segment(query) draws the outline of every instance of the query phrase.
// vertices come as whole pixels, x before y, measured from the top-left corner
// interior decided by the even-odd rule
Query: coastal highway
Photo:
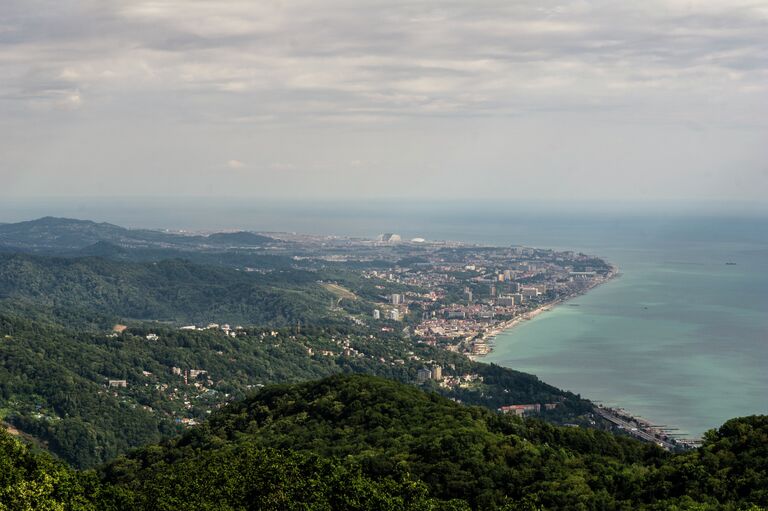
[[[614,424],[621,427],[630,434],[646,441],[655,443],[667,450],[675,450],[676,446],[664,440],[658,438],[648,431],[641,429],[638,424],[623,419],[617,416],[605,409],[599,408],[595,408],[596,412],[605,419]]]

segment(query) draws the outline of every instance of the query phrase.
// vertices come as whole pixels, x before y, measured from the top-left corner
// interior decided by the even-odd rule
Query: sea
[[[370,237],[386,232],[435,240],[452,240],[491,245],[518,245],[579,251],[601,257],[619,267],[620,276],[496,337],[494,351],[483,360],[533,374],[544,381],[606,405],[621,408],[693,439],[733,417],[768,413],[768,215],[764,210],[711,207],[706,204],[639,204],[635,205],[501,201],[361,201],[357,200],[311,201],[207,199],[71,199],[61,199],[4,201],[0,206],[0,222],[18,221],[48,215],[106,221],[130,227],[196,230],[240,229]]]

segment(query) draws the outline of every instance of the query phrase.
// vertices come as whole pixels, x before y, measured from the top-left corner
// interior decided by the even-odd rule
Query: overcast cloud
[[[512,1],[433,2],[131,1],[0,1],[0,196],[169,195],[422,197],[694,199],[763,200],[768,192],[768,1]]]

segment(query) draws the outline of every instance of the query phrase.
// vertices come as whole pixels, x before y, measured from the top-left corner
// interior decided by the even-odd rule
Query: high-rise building
[[[398,294],[394,293],[396,294],[392,294],[390,298],[393,305],[398,305],[402,303],[403,303],[404,298],[402,294]]]
[[[425,368],[420,368],[417,372],[417,383],[421,383],[425,382],[431,378],[432,373],[429,369]]]
[[[379,320],[381,316],[380,314],[380,310],[376,309],[374,309],[373,312],[373,319],[375,320]]]
[[[398,321],[400,320],[400,311],[397,309],[392,309],[390,312],[389,317],[391,320]]]
[[[513,295],[501,295],[496,299],[496,304],[503,307],[507,307],[515,305],[515,300]]]
[[[434,380],[438,381],[442,380],[442,370],[441,366],[434,366],[431,370],[431,378]]]

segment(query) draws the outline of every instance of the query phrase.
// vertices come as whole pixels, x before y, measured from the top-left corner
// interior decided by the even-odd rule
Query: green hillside
[[[16,254],[0,254],[0,308],[45,320],[56,319],[70,326],[88,323],[106,323],[133,319],[193,323],[220,322],[281,325],[312,321],[321,322],[329,318],[328,305],[334,296],[317,283],[313,274],[300,271],[279,271],[265,275],[212,266],[199,265],[176,259],[147,263],[118,262],[95,257],[70,259]]]
[[[155,325],[130,328],[121,335],[49,325],[0,314],[0,409],[6,421],[46,443],[48,449],[76,466],[89,467],[110,459],[132,447],[148,444],[179,430],[179,421],[199,421],[224,403],[247,396],[258,385],[311,380],[342,372],[374,374],[406,383],[416,383],[416,373],[427,360],[444,366],[446,376],[474,374],[477,380],[462,387],[440,387],[429,381],[421,384],[454,399],[491,408],[514,403],[558,402],[558,409],[546,413],[550,420],[574,421],[591,413],[591,404],[539,381],[536,377],[504,368],[471,362],[462,356],[427,346],[416,346],[395,333],[384,333],[374,338],[353,329],[334,328],[274,329],[250,327],[238,331],[235,337],[218,330],[189,331]],[[204,376],[186,379],[180,374],[191,369],[205,370]],[[109,388],[108,380],[125,380],[126,387]]]
[[[162,510],[181,509],[344,509],[509,509],[633,510],[637,509],[756,510],[768,505],[768,416],[734,419],[708,434],[703,448],[674,456],[647,444],[596,431],[554,426],[537,420],[500,416],[480,408],[466,407],[406,385],[370,376],[334,376],[317,382],[266,388],[250,398],[225,407],[204,424],[171,441],[141,449],[91,472],[74,472],[0,433],[0,509],[113,509]]]
[[[94,244],[107,243],[125,248],[172,248],[181,249],[198,245],[227,247],[244,246],[259,246],[279,242],[269,237],[248,232],[236,232],[214,233],[207,236],[178,234],[146,229],[129,229],[108,223],[64,218],[46,217],[34,220],[0,225],[0,248],[34,252],[59,254],[84,249]]]

